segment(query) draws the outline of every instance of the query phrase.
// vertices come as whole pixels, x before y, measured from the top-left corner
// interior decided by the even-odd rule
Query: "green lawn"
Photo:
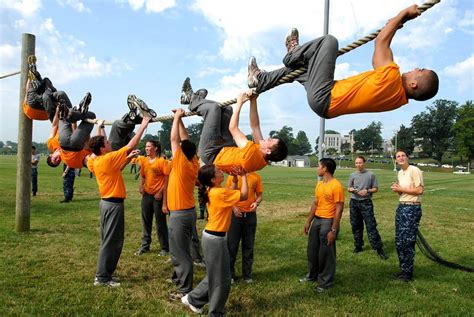
[[[264,180],[264,201],[259,210],[253,284],[235,283],[226,307],[229,315],[257,316],[266,315],[296,316],[333,315],[472,315],[474,311],[474,275],[441,266],[429,260],[418,251],[415,261],[415,282],[407,283],[391,280],[390,275],[398,270],[398,262],[394,245],[394,212],[397,205],[397,196],[389,191],[389,184],[397,178],[392,170],[375,170],[380,184],[380,192],[373,197],[379,229],[390,259],[382,262],[366,244],[363,253],[352,254],[353,245],[348,216],[347,199],[337,246],[337,269],[335,286],[327,294],[316,294],[312,284],[299,284],[298,279],[306,273],[306,237],[303,233],[303,226],[312,200],[317,170],[268,167],[260,173]],[[74,201],[69,204],[59,204],[62,197],[62,183],[59,169],[49,169],[43,156],[39,168],[39,194],[31,199],[31,232],[15,233],[15,181],[16,157],[0,157],[0,316],[117,315],[187,315],[188,311],[181,304],[168,301],[168,293],[174,288],[165,282],[172,272],[170,264],[156,254],[157,248],[156,238],[152,244],[152,253],[139,257],[132,255],[140,245],[141,229],[139,199],[136,182],[126,169],[124,173],[128,190],[126,205],[126,235],[124,248],[117,272],[122,281],[122,288],[114,289],[93,286],[99,239],[98,222],[98,195],[95,180],[89,179],[86,171],[76,180]],[[426,172],[421,230],[432,247],[445,259],[468,266],[474,267],[474,175]],[[340,169],[334,174],[345,185],[352,169]],[[204,269],[196,268],[195,284],[204,276]],[[199,219],[198,225],[201,230],[205,223]]]

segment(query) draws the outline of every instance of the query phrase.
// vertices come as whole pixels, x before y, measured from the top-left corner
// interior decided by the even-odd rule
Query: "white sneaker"
[[[248,284],[253,283],[253,279],[249,278],[250,279],[244,279],[244,282]]]
[[[188,307],[192,311],[197,314],[202,314],[202,309],[196,307],[189,303],[188,298],[188,294],[187,294],[181,298],[181,302]]]
[[[97,280],[94,281],[94,286],[105,286],[115,288],[115,287],[119,287],[122,285],[118,282],[116,282],[112,280],[110,280],[106,282],[101,282]]]

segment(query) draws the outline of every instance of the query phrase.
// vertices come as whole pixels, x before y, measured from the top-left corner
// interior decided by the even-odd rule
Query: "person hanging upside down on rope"
[[[297,29],[292,29],[286,38],[287,55],[283,59],[284,67],[274,71],[268,72],[259,69],[254,57],[250,59],[248,70],[248,84],[250,88],[255,88],[259,94],[274,87],[281,78],[298,68],[306,67],[307,71],[294,79],[299,82],[305,87],[309,104],[312,110],[322,117],[327,118],[333,118],[346,114],[370,112],[381,112],[394,110],[408,103],[408,99],[414,99],[420,101],[428,100],[436,95],[439,83],[437,74],[433,70],[416,68],[412,71],[400,75],[399,66],[394,63],[392,51],[390,47],[391,42],[397,30],[402,27],[405,22],[415,18],[420,14],[417,5],[413,5],[401,11],[397,16],[388,21],[375,40],[375,46],[372,61],[374,70],[365,72],[342,80],[334,81],[335,62],[338,55],[338,40],[329,34],[299,46],[299,35]]]
[[[47,158],[48,165],[55,167],[59,165],[62,161],[72,168],[81,168],[85,166],[91,151],[85,148],[94,124],[90,123],[83,119],[94,119],[96,114],[87,111],[91,98],[89,92],[82,101],[79,108],[83,112],[68,108],[63,105],[59,106],[52,125],[52,131],[47,143],[49,149],[52,153]],[[117,150],[126,145],[132,138],[135,125],[140,123],[143,116],[156,117],[156,113],[151,109],[140,99],[133,95],[129,95],[127,100],[129,111],[125,114],[121,120],[114,121],[110,133],[110,142],[112,150]],[[97,122],[99,127],[97,135],[101,135],[103,120]],[[76,130],[73,129],[73,123],[82,119]],[[59,119],[59,113],[62,113],[62,119]],[[57,132],[59,125],[59,134]],[[137,111],[141,112],[138,115]]]
[[[189,77],[183,83],[181,104],[188,104],[190,110],[195,112],[204,118],[198,154],[205,164],[214,164],[228,174],[234,166],[241,166],[247,173],[259,170],[268,165],[268,161],[278,162],[284,159],[288,152],[286,144],[278,138],[272,138],[264,139],[261,131],[257,108],[257,96],[250,90],[240,93],[235,104],[231,107],[220,107],[217,102],[206,99],[207,90],[203,89],[193,92]],[[246,100],[250,100],[250,123],[253,141],[249,141],[245,135],[239,128],[239,118],[241,109]]]

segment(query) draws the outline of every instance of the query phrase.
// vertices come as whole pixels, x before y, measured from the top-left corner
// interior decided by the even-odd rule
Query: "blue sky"
[[[270,70],[280,67],[285,52],[284,37],[291,26],[299,29],[301,43],[323,34],[323,0],[270,1],[164,0],[109,0],[91,1],[69,0],[0,0],[0,75],[20,70],[21,33],[36,34],[36,50],[38,69],[42,75],[50,78],[58,89],[66,91],[74,105],[78,103],[86,92],[92,92],[91,110],[99,117],[109,120],[120,118],[127,109],[126,100],[128,94],[134,94],[141,98],[160,115],[169,115],[172,108],[178,107],[182,82],[188,75],[194,88],[208,88],[208,98],[223,101],[234,98],[238,92],[246,88],[247,61],[250,56],[255,55],[261,69]],[[474,98],[474,2],[470,0],[444,0],[398,31],[392,44],[396,61],[404,72],[416,67],[431,68],[437,71],[440,77],[440,90],[435,99],[449,99],[463,103]],[[408,5],[423,1],[391,0],[332,0],[330,11],[330,33],[339,38],[340,48],[382,27],[386,21]],[[305,89],[299,84],[293,83],[270,90],[259,97],[259,109],[263,131],[265,135],[286,125],[293,127],[294,134],[303,129],[313,145],[319,131],[319,118],[307,106]],[[398,110],[383,113],[348,115],[326,121],[326,128],[344,133],[365,127],[374,120],[383,122],[383,136],[389,139],[401,124],[409,125],[412,117],[425,109],[433,100],[426,102],[412,102]],[[0,80],[1,141],[16,141],[18,132],[19,76]],[[339,79],[371,69],[372,42],[338,58],[335,78]],[[34,121],[33,141],[44,142],[49,134],[49,121]],[[240,118],[244,132],[248,132],[248,113],[246,109]],[[155,134],[161,125],[155,122],[148,129],[147,133]],[[199,117],[185,118],[185,124],[199,122]]]

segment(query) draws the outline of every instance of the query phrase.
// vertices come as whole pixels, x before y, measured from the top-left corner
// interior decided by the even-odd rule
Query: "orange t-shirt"
[[[134,160],[141,166],[140,170],[140,174],[145,181],[144,182],[143,188],[146,193],[153,195],[160,191],[164,187],[165,181],[165,176],[169,176],[169,168],[168,163],[165,159],[161,157],[156,157],[152,162],[149,157],[140,156]]]
[[[246,145],[243,149],[236,147],[226,147],[222,148],[217,156],[214,161],[214,164],[218,167],[224,172],[229,173],[232,171],[232,167],[236,166],[240,166],[248,173],[260,170],[267,166],[268,164],[260,150],[260,145],[253,142],[249,140]]]
[[[354,113],[375,112],[380,112],[394,110],[408,103],[407,97],[403,87],[399,66],[392,62],[392,63],[378,68],[374,70],[365,72],[345,79],[336,81],[331,92],[331,102],[328,110],[326,114],[327,118],[334,118],[341,115]]]
[[[248,196],[247,200],[238,202],[234,205],[237,207],[243,212],[253,212],[256,210],[252,210],[251,205],[253,203],[256,201],[256,193],[263,193],[263,187],[261,177],[258,173],[253,172],[247,174]],[[231,188],[233,184],[232,177],[228,177],[226,184],[227,188]],[[242,185],[242,180],[241,176],[238,176],[238,183],[237,188],[240,189]]]
[[[57,133],[52,137],[48,138],[47,142],[47,146],[50,152],[53,153],[56,149],[60,147],[59,140],[59,133]]]
[[[122,177],[121,168],[127,160],[128,149],[126,146],[114,151],[110,152],[106,154],[98,156],[93,159],[88,159],[87,166],[90,171],[95,174],[101,198],[126,198],[126,188]]]
[[[199,163],[196,156],[190,162],[182,151],[181,147],[178,147],[171,163],[171,171],[169,174],[169,178],[167,192],[167,199],[168,209],[171,211],[183,210],[195,207],[194,189],[199,168]]]
[[[227,188],[217,187],[213,187],[208,191],[209,201],[207,205],[208,211],[208,222],[205,227],[206,230],[214,231],[219,232],[227,232],[230,226],[231,220],[232,208],[240,199],[240,190],[232,190]]]
[[[344,202],[344,190],[342,185],[337,179],[333,178],[332,180],[327,183],[320,181],[317,184],[315,188],[315,199],[317,203],[315,215],[322,218],[334,218],[336,209],[336,203]]]
[[[48,138],[47,143],[47,147],[52,154],[58,147],[60,150],[60,155],[62,162],[71,168],[83,168],[83,161],[86,156],[92,153],[90,150],[86,149],[77,152],[73,151],[67,151],[63,150],[60,146],[59,139],[59,133],[56,133],[54,137]]]

